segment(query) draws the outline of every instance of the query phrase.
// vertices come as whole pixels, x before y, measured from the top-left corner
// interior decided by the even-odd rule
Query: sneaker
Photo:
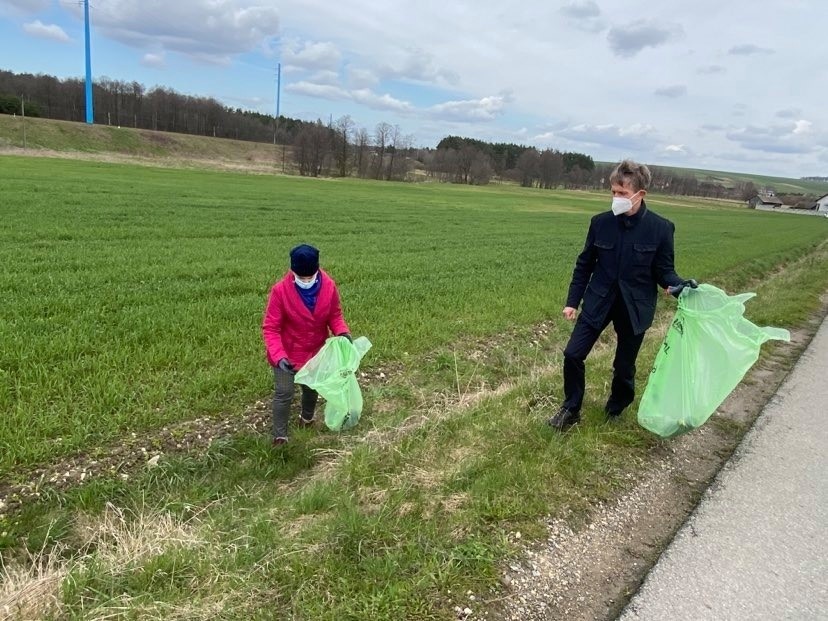
[[[288,438],[286,437],[276,437],[274,438],[273,438],[271,446],[274,447],[278,447],[284,445],[288,442]]]
[[[311,417],[313,418],[308,419],[303,416],[300,415],[299,420],[299,426],[304,428],[308,428],[312,427],[315,423],[315,418]]]
[[[562,432],[565,431],[580,421],[580,413],[572,411],[564,407],[561,407],[557,414],[546,421],[547,426]]]

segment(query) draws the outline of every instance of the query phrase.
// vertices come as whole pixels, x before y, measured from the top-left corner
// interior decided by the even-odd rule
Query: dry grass
[[[81,521],[75,531],[84,543],[75,557],[63,558],[64,548],[58,546],[48,553],[44,550],[30,556],[25,565],[4,565],[0,558],[0,620],[16,620],[41,619],[59,614],[63,607],[61,599],[61,586],[72,571],[93,571],[106,574],[118,574],[126,568],[134,568],[161,554],[178,547],[193,548],[207,543],[199,534],[200,524],[197,516],[182,521],[167,512],[153,509],[127,512],[109,503],[101,517]],[[209,610],[221,605],[217,602],[206,606],[200,603],[198,609],[203,615],[194,615],[195,608],[189,604],[185,610],[173,609],[165,603],[156,616],[140,616],[144,618],[170,619],[215,618]],[[90,619],[105,619],[121,617],[126,610],[134,611],[132,599],[122,595],[110,605],[95,610]]]
[[[38,554],[31,556],[26,566],[6,566],[0,558],[0,621],[13,620],[17,621],[41,619],[59,612],[61,604],[59,595],[60,586],[68,571],[67,565],[58,560],[59,549],[47,554],[42,549]]]
[[[136,565],[152,557],[157,556],[174,547],[194,547],[207,543],[198,535],[198,517],[193,517],[183,521],[166,512],[154,510],[127,512],[109,503],[101,517],[93,522],[82,525],[79,533],[87,543],[85,548],[91,550],[97,561],[110,570],[116,570],[126,565]],[[78,562],[84,562],[82,556]]]

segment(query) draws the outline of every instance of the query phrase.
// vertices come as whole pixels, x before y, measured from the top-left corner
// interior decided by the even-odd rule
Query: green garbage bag
[[[322,349],[297,372],[294,381],[307,386],[316,391],[326,400],[325,413],[325,423],[331,430],[338,431],[348,429],[357,424],[363,408],[363,398],[355,374],[363,357],[372,346],[371,342],[365,337],[359,337],[351,343],[346,337],[329,337]]]
[[[753,292],[730,296],[722,290],[708,284],[700,284],[697,289],[684,288],[678,300],[678,310],[657,356],[638,410],[638,421],[641,426],[664,438],[673,437],[697,428],[705,422],[738,384],[758,358],[761,345],[770,339],[790,341],[790,333],[785,329],[757,326],[744,317],[744,302],[755,296]]]

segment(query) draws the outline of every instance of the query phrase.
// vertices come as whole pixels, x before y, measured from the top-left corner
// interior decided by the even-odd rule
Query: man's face
[[[633,208],[627,213],[631,215],[635,214],[638,210],[644,195],[646,192],[642,191],[638,191],[630,187],[628,181],[622,185],[612,183],[611,190],[613,198],[620,197],[630,199]]]

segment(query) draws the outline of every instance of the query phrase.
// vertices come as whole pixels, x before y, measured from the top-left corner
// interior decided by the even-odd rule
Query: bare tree
[[[388,150],[390,154],[390,159],[386,176],[386,180],[390,181],[392,177],[392,172],[394,168],[394,161],[398,151],[402,137],[399,125],[394,125],[390,130],[388,134]]]
[[[516,168],[519,174],[520,182],[523,187],[533,187],[538,176],[538,171],[539,155],[536,149],[530,148],[524,151],[519,157],[516,164]]]
[[[369,162],[368,153],[368,149],[370,142],[370,137],[367,130],[364,128],[360,128],[356,133],[356,166],[357,174],[362,178],[368,177],[368,166]]]
[[[740,198],[744,201],[748,201],[753,198],[758,194],[756,187],[752,181],[747,181],[740,189]]]
[[[392,145],[392,157],[389,166],[388,180],[404,181],[409,173],[411,159],[407,156],[412,147],[414,140],[413,135],[402,135],[398,132],[393,136]]]
[[[331,159],[331,131],[319,121],[313,125],[306,125],[297,135],[294,141],[294,154],[300,175],[318,177],[329,172]]]
[[[477,150],[470,167],[469,174],[469,183],[476,185],[487,185],[494,173],[494,169],[491,157],[479,150]]]
[[[563,158],[560,152],[547,149],[540,154],[537,165],[538,176],[540,186],[545,189],[553,189],[559,184],[563,176]]]
[[[381,179],[385,154],[392,127],[387,122],[381,122],[376,125],[375,134],[375,144],[378,150],[376,166],[376,172],[375,177],[377,180]]]
[[[349,140],[354,128],[354,123],[350,116],[346,115],[339,118],[334,125],[334,147],[337,170],[340,177],[350,176],[351,166],[351,159],[350,155],[351,147]]]

